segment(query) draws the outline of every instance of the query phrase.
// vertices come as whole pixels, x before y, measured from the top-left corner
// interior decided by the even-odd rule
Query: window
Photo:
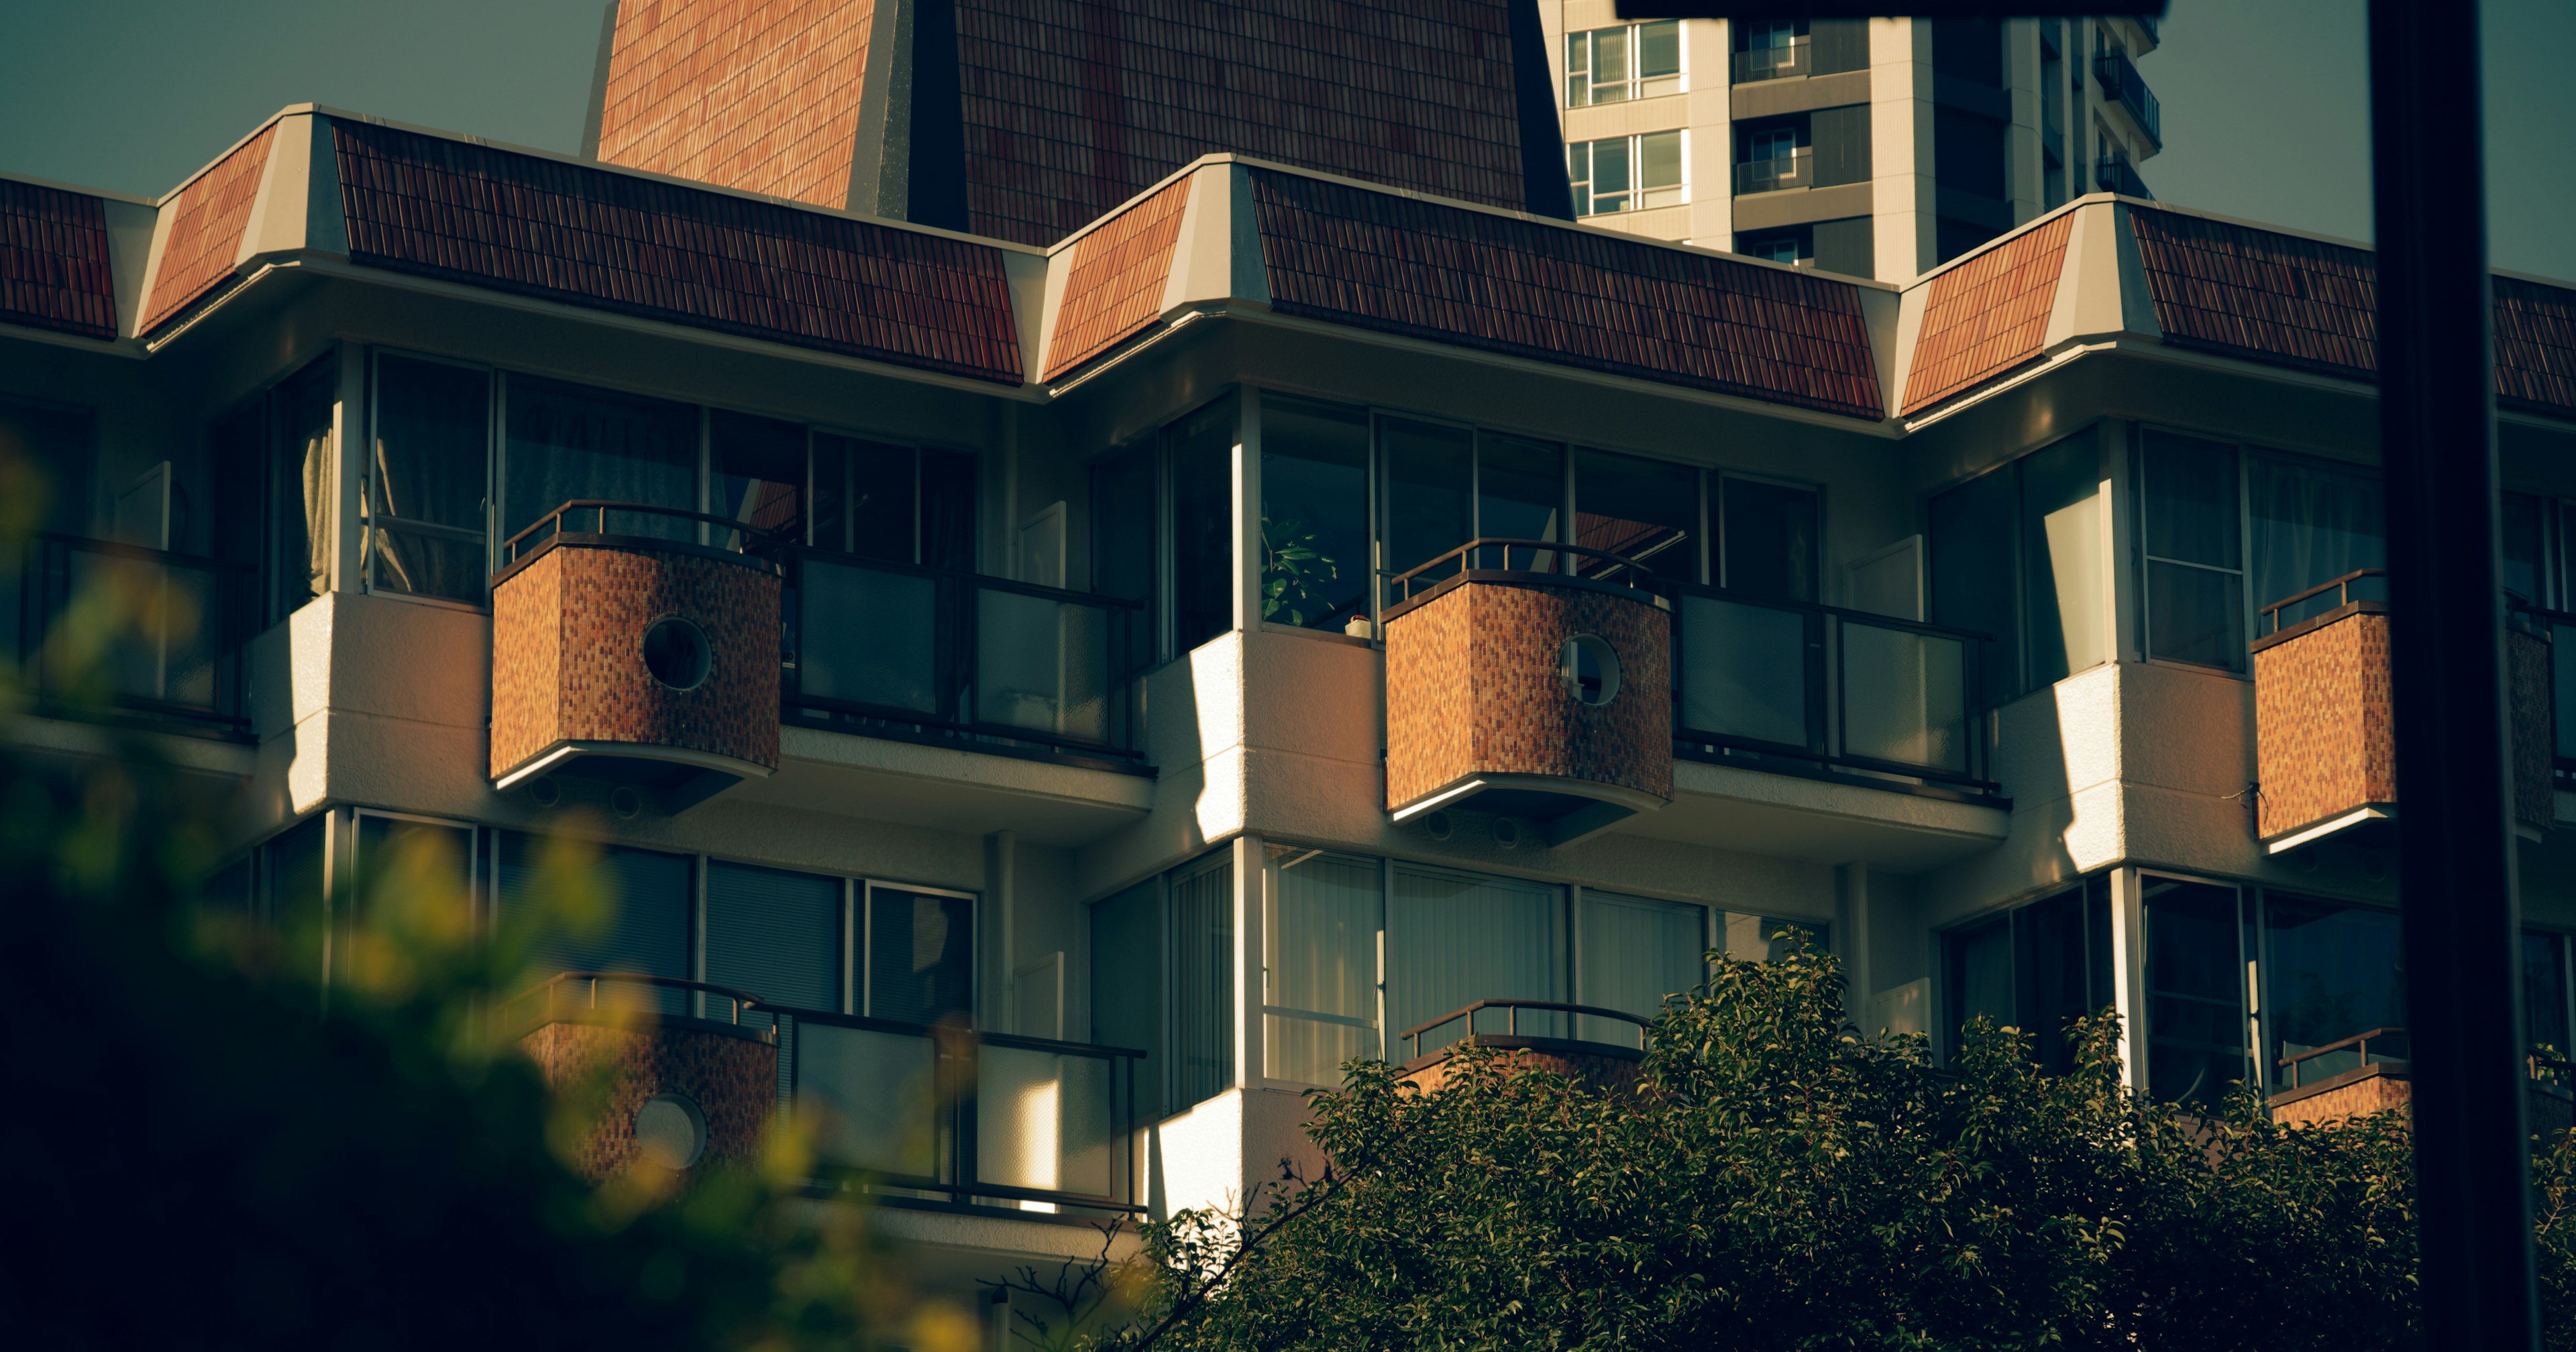
[[[1149,523],[1159,520],[1158,448],[1150,442],[1110,456],[1094,466],[1091,476],[1091,582],[1097,593],[1151,604],[1156,600],[1159,550],[1156,533]],[[1156,627],[1153,623],[1130,624],[1127,670],[1141,670],[1152,662],[1158,648]]]
[[[336,424],[337,362],[327,357],[312,363],[270,395],[272,524],[276,543],[275,593],[270,620],[282,619],[329,588],[331,553],[330,524],[334,497],[331,451]]]
[[[2256,606],[2265,607],[2359,569],[2386,566],[2381,486],[2366,473],[2281,457],[2253,456],[2247,463],[2247,499],[2251,541],[2251,581]],[[2330,592],[2279,612],[2279,624],[2285,628],[2335,608],[2339,597]],[[2385,599],[2384,578],[2355,586],[2354,598]],[[2268,623],[2258,626],[2257,635],[2271,631]]]
[[[1574,452],[1576,544],[1624,555],[1648,566],[1656,578],[1689,582],[1700,581],[1696,542],[1700,519],[1697,470],[1670,463],[1586,449]],[[1578,557],[1575,571],[1585,576],[1610,576],[1616,565]]]
[[[1564,456],[1561,446],[1488,432],[1477,437],[1475,537],[1481,538],[1562,542],[1561,522],[1564,494]],[[1480,551],[1474,562],[1477,567],[1523,567],[1542,573],[1558,567],[1553,552],[1504,550]]]
[[[1619,1010],[1650,1021],[1662,1014],[1667,997],[1695,989],[1707,977],[1705,954],[1710,945],[1708,909],[1696,905],[1618,896],[1586,890],[1581,900],[1581,939],[1580,1002]],[[1577,1036],[1587,1040],[1634,1046],[1634,1030],[1613,1020],[1582,1016]]]
[[[1266,622],[1341,632],[1352,618],[1368,618],[1370,561],[1369,500],[1369,419],[1365,411],[1272,396],[1261,405],[1262,619]]]
[[[1175,650],[1185,652],[1235,627],[1233,584],[1234,527],[1232,453],[1237,443],[1236,401],[1231,396],[1209,405],[1175,424],[1169,431]]]
[[[2141,880],[2146,953],[2148,1085],[2165,1100],[2208,1104],[2249,1073],[2245,997],[2248,954],[2240,931],[2236,888],[2150,876]]]
[[[1678,19],[1568,34],[1565,82],[1567,106],[1578,107],[1681,92],[1683,87],[1682,23]]]
[[[850,937],[846,932],[848,883],[843,879],[711,859],[706,875],[705,981],[758,994],[763,1006],[830,1012],[852,1012],[846,959]],[[759,1026],[770,1026],[770,1016],[754,1009]],[[791,1061],[792,1053],[781,1051],[782,1066]]]
[[[1483,999],[1564,1000],[1562,894],[1551,886],[1407,865],[1395,865],[1387,910],[1388,1020],[1390,1033],[1397,1035]],[[1523,1036],[1567,1036],[1561,1016],[1524,1012],[1517,1021]],[[1418,1044],[1424,1053],[1454,1042],[1469,1032],[1467,1019],[1425,1033]],[[1409,1056],[1411,1047],[1399,1043],[1391,1054]]]
[[[2566,941],[2563,935],[2527,930],[2522,934],[2522,946],[2526,1039],[2530,1047],[2551,1049],[2562,1060],[2569,1054],[2569,988],[2566,976]]]
[[[1679,204],[1686,200],[1683,130],[1673,130],[1569,144],[1569,172],[1578,216],[1646,209]]]
[[[892,444],[817,432],[812,441],[816,545],[870,559],[966,572],[974,572],[976,557],[976,457],[964,452]]]
[[[607,500],[695,511],[698,505],[699,413],[697,407],[514,375],[507,383],[502,537],[504,542],[570,500]],[[655,515],[610,513],[608,532],[663,539],[695,541],[696,523]]]
[[[1170,1107],[1177,1112],[1234,1087],[1235,949],[1234,871],[1229,853],[1222,851],[1175,875],[1169,883],[1168,970],[1171,993]]]
[[[1737,237],[1734,251],[1744,256],[1793,265],[1811,260],[1808,229],[1800,227],[1776,231],[1743,234]]]
[[[0,398],[0,475],[5,475],[12,497],[41,504],[24,524],[28,528],[66,535],[86,534],[90,524],[95,434],[93,413],[87,409]]]
[[[1930,506],[1932,623],[1993,635],[1997,641],[1979,644],[1985,701],[1989,707],[2109,659],[2106,528],[2095,438],[2084,432],[1934,498]]]
[[[2404,986],[2399,915],[2392,911],[2267,892],[2263,897],[2263,986],[2257,1021],[2266,1033],[2262,1043],[2267,1080],[2286,1084],[2279,1076],[2283,1059],[2382,1028],[2404,1026]],[[2358,1052],[2327,1053],[2301,1068],[2299,1079],[2303,1085],[2362,1064]],[[2390,1046],[2402,1058],[2401,1043]]]
[[[1999,1027],[2015,1027],[2031,1035],[2039,1062],[2053,1072],[2062,1073],[2072,1065],[2072,1045],[2064,1035],[2070,1022],[2115,1005],[2108,881],[2097,878],[1988,921],[1942,935],[1949,1049],[1957,1056],[1959,1030],[1979,1016]]]
[[[1393,579],[1472,539],[1474,506],[1473,470],[1474,434],[1469,429],[1390,418],[1381,421],[1379,429],[1381,481],[1383,564],[1390,582],[1385,604],[1394,605],[1404,594],[1394,588]],[[1417,595],[1424,585],[1456,573],[1457,565],[1452,563],[1414,579],[1410,587]]]
[[[1267,904],[1264,909],[1264,1052],[1267,1077],[1320,1085],[1339,1085],[1344,1061],[1385,1055],[1379,1027],[1378,939],[1384,922],[1384,869],[1379,860],[1271,844],[1267,849]]]
[[[565,913],[551,892],[544,838],[517,832],[499,834],[494,898],[496,923],[536,923],[529,949],[530,976],[539,980],[565,971],[612,971],[677,978],[690,976],[690,920],[693,866],[689,857],[621,847],[601,849],[593,874],[598,883],[581,912]],[[655,988],[646,999],[663,1014],[686,1014],[680,993]]]
[[[1150,878],[1093,905],[1090,912],[1090,1036],[1095,1044],[1143,1050],[1147,1055],[1135,1084],[1144,1121],[1165,1117],[1167,1053],[1165,1049],[1162,879]]]
[[[2150,430],[2143,434],[2140,477],[2146,566],[2147,656],[2241,672],[2246,665],[2238,458],[2233,446]]]
[[[1821,601],[1818,558],[1820,519],[1818,496],[1814,489],[1775,484],[1728,475],[1719,477],[1722,550],[1719,571],[1719,586],[1766,599],[1811,602]]]
[[[800,424],[719,409],[709,411],[711,466],[709,512],[741,523],[768,539],[800,543],[807,542],[806,503],[809,474],[807,429]],[[745,531],[722,531],[709,544],[737,551],[751,545]]]
[[[2014,472],[2007,466],[1933,498],[1929,513],[1930,609],[1933,623],[1990,636],[1978,643],[1982,705],[1996,708],[2021,693],[2015,632],[2014,540],[2009,527],[2014,503]]]
[[[489,492],[490,373],[480,369],[386,354],[377,356],[373,400],[374,434],[366,497],[370,588],[483,604],[490,574],[484,515]]]
[[[2546,578],[2545,505],[2539,498],[2507,492],[2501,496],[2500,511],[2502,578],[2504,589],[2532,605],[2542,605],[2549,599],[2543,585]]]
[[[867,1016],[921,1024],[974,1021],[974,901],[967,895],[871,883],[866,886],[866,988],[862,1009]]]

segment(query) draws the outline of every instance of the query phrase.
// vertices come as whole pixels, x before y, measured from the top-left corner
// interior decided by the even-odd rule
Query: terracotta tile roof
[[[1947,270],[1931,282],[1907,383],[1904,413],[1909,415],[1967,388],[2019,366],[2039,355],[2056,295],[2074,214],[2069,212]]]
[[[2129,213],[2157,318],[2168,343],[2356,379],[2375,379],[2375,264],[2369,251],[2132,204]]]
[[[189,184],[162,210],[176,213],[166,235],[138,331],[147,334],[230,276],[265,167],[276,126],[272,123]]]
[[[1175,181],[1083,237],[1077,244],[1058,309],[1046,378],[1052,380],[1153,322],[1158,315],[1192,182],[1186,177]]]
[[[1275,311],[1873,420],[1883,416],[1882,395],[1855,285],[1591,231],[1586,231],[1256,168],[1250,178]]]
[[[31,184],[0,180],[0,321],[103,339],[116,337],[116,307],[103,202],[97,197]]]
[[[2533,407],[2560,414],[2576,412],[2576,290],[2499,276],[2492,279],[2494,312],[2494,355],[2500,403]]]
[[[990,246],[336,118],[332,123],[353,261],[676,323],[941,372],[1017,384],[1022,371],[1001,250]]]
[[[875,0],[624,0],[618,7],[601,116],[598,155],[603,161],[836,208],[848,201],[861,93]]]
[[[1060,240],[1204,153],[1235,152],[1488,205],[1525,206],[1509,20],[1509,0],[966,0],[957,1],[970,225],[974,232],[1036,245]]]

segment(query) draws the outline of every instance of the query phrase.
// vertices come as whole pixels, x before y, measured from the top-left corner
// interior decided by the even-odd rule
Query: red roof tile
[[[165,239],[138,332],[149,333],[230,276],[267,161],[276,126],[272,123],[182,189],[162,210],[176,213]]]
[[[1001,251],[991,246],[336,118],[332,123],[353,261],[628,314],[947,373],[1017,384],[1021,361]]]
[[[1175,181],[1083,237],[1076,246],[1058,311],[1046,379],[1053,380],[1156,320],[1193,181],[1185,177]]]
[[[599,159],[608,162],[836,208],[848,201],[861,91],[873,19],[874,0],[625,0],[618,7],[600,126]]]
[[[2576,412],[2576,291],[2502,276],[2493,278],[2494,354],[2499,402],[2559,413]]]
[[[2054,303],[2073,215],[2066,213],[1943,272],[1932,280],[1915,346],[1903,412],[1908,415],[2038,357]]]
[[[1250,176],[1272,304],[1280,312],[1868,419],[1883,417],[1882,395],[1855,285],[1598,232],[1428,201],[1257,168]]]
[[[1036,245],[1062,239],[1204,153],[1234,152],[1515,210],[1526,205],[1507,0],[957,0],[970,224],[974,232]]]
[[[116,308],[103,201],[97,197],[31,184],[0,180],[0,321],[103,339],[116,337]]]
[[[2168,343],[2356,379],[2375,379],[2375,263],[2369,251],[2132,204],[2129,213],[2158,321]]]

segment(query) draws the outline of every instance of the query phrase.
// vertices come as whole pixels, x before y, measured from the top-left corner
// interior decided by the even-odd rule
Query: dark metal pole
[[[2449,1345],[2487,1349],[2537,1348],[2519,985],[2517,869],[2510,807],[2485,225],[2478,5],[2457,0],[2370,0],[2370,34],[2382,452],[2386,489],[2399,836],[2424,1325]]]

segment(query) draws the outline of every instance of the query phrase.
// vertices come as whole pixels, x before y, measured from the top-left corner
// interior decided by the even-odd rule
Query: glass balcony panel
[[[1965,695],[1965,645],[1962,641],[1844,620],[1841,627],[1842,692],[1844,752],[1849,755],[1965,773],[1968,761],[1968,722]]]
[[[799,1019],[792,1043],[796,1112],[814,1122],[817,1151],[829,1161],[905,1178],[932,1179],[937,1174],[936,1087],[936,1046],[929,1037]]]
[[[2576,623],[2556,623],[2551,626],[2553,655],[2552,670],[2555,755],[2561,760],[2576,759],[2576,645],[2576,627]]]
[[[807,697],[865,704],[935,716],[941,714],[937,580],[809,556],[803,562],[799,597],[799,691]]]
[[[1111,1065],[1107,1058],[986,1044],[978,1052],[976,1098],[976,1182],[1007,1187],[1104,1196],[1112,1195],[1115,1129],[1111,1109]]]
[[[1799,612],[1693,595],[1682,597],[1681,730],[1760,740],[1802,747],[1810,744],[1805,616]]]
[[[67,609],[109,608],[89,611],[109,640],[97,667],[114,699],[166,704],[216,714],[220,586],[215,574],[161,557],[74,548],[66,556]]]
[[[981,722],[1100,742],[1109,740],[1109,617],[1101,608],[1029,594],[984,588],[977,598],[976,714]]]

